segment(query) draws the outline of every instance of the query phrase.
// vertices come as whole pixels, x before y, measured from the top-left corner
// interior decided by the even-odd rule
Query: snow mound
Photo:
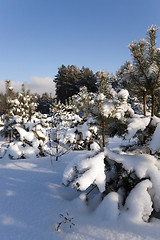
[[[152,207],[152,203],[151,198],[148,192],[148,188],[149,190],[152,186],[152,182],[147,179],[148,180],[145,180],[136,185],[134,189],[133,188],[126,200],[125,209],[126,209],[125,213],[124,211],[122,215],[128,222],[128,220],[132,222],[139,223],[145,221],[147,221],[149,218],[153,209]]]
[[[115,192],[112,192],[107,195],[96,209],[94,213],[94,215],[95,217],[104,221],[115,221],[117,220],[120,213],[119,209],[118,208],[119,198],[119,194]]]

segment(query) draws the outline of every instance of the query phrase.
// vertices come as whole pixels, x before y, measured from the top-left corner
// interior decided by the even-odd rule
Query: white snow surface
[[[152,153],[155,153],[157,150],[159,153],[160,149],[160,124],[159,122],[152,137],[152,139],[149,146],[152,151]]]
[[[159,240],[160,232],[160,220],[153,219],[150,223],[130,221],[130,213],[127,217],[122,214],[119,218],[118,201],[119,197],[118,193],[111,192],[102,202],[97,209],[91,212],[87,210],[87,207],[84,202],[84,194],[79,195],[75,192],[70,190],[61,184],[63,172],[68,163],[77,156],[77,150],[61,157],[57,163],[53,158],[53,165],[51,164],[50,157],[35,159],[37,158],[18,160],[10,160],[6,158],[0,160],[0,240],[7,240],[61,240],[129,240]],[[70,229],[67,224],[62,224],[60,232],[55,231],[55,227],[60,220],[59,214],[66,215],[67,211],[70,217],[73,217],[74,226]],[[151,187],[149,180],[139,183],[144,185],[146,191],[140,194],[140,205],[142,201],[143,194],[145,194],[146,204],[151,207],[147,191],[147,187]],[[82,160],[88,153],[84,151],[78,153]],[[138,194],[142,185],[138,185],[135,190]],[[143,156],[144,160],[148,156]],[[137,157],[137,162],[139,161],[139,157]],[[139,196],[137,196],[137,201],[139,200]],[[153,159],[149,160],[154,163]]]

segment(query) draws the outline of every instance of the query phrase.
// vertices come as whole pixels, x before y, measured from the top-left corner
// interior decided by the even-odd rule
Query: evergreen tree
[[[22,88],[21,92],[18,92],[16,97],[12,102],[13,107],[13,111],[14,115],[17,115],[22,117],[22,122],[24,118],[25,119],[31,120],[32,114],[33,116],[37,107],[37,96],[35,95],[31,95],[29,89],[26,90],[25,86],[26,85],[22,84]]]
[[[72,100],[74,108],[78,114],[84,118],[88,118],[91,112],[91,107],[92,107],[91,103],[92,99],[93,101],[94,95],[92,92],[88,92],[86,86],[84,86],[79,89],[79,93],[77,95],[73,95],[72,98]]]
[[[158,30],[157,26],[154,27],[153,24],[150,29],[147,30],[147,34],[148,50],[148,61],[149,65],[148,72],[147,71],[149,82],[149,86],[151,94],[151,103],[152,107],[151,111],[151,115],[154,116],[155,112],[155,94],[156,90],[160,90],[158,89],[160,86],[160,49],[156,47],[157,32]]]
[[[138,71],[135,70],[131,62],[130,61],[126,61],[124,65],[122,65],[120,69],[116,72],[119,85],[120,86],[126,88],[130,93],[135,102],[135,96],[138,97],[139,101],[140,101],[142,97],[143,104],[143,113],[145,117],[146,115],[146,110],[147,94],[149,94],[149,90],[145,81],[142,81],[142,79]]]
[[[37,101],[38,105],[36,111],[38,111],[42,113],[43,114],[49,114],[50,112],[50,108],[53,103],[54,99],[50,93],[50,95],[47,93],[43,93],[42,96],[38,95],[37,97]]]
[[[5,94],[1,93],[0,94],[0,115],[4,114],[6,111],[6,98]]]
[[[157,90],[158,90],[160,82],[160,52],[159,48],[156,47],[156,41],[158,28],[153,26],[147,30],[147,38],[139,41],[135,41],[129,45],[129,48],[131,52],[131,54],[133,58],[133,67],[128,61],[118,74],[120,78],[124,80],[125,78],[127,81],[128,87],[134,90],[132,91],[138,95],[136,96],[140,96],[143,97],[144,113],[145,116],[146,114],[146,99],[147,95],[151,95],[151,115],[154,116],[155,112],[155,95]]]
[[[97,87],[96,85],[97,79],[96,74],[92,73],[94,72],[88,68],[86,68],[83,66],[80,71],[80,75],[79,79],[80,79],[79,83],[79,87],[83,87],[85,86],[87,88],[88,92],[93,92],[93,93],[97,91]]]
[[[82,67],[82,69],[81,70],[74,65],[68,65],[67,67],[63,65],[58,69],[58,72],[56,76],[55,77],[54,81],[56,84],[56,95],[57,99],[61,101],[63,103],[65,103],[65,99],[69,100],[69,97],[73,96],[73,95],[78,93],[80,87],[86,86],[89,92],[90,91],[94,92],[97,90],[96,85],[96,77],[90,69],[89,71],[89,68]]]
[[[11,87],[11,82],[10,80],[6,80],[5,82],[6,84],[6,88],[5,99],[4,103],[6,107],[6,111],[5,111],[6,113],[4,117],[5,124],[4,127],[4,133],[5,137],[9,137],[9,142],[11,142],[12,138],[11,140],[12,134],[12,130],[11,126],[12,124],[11,119],[12,119],[14,115],[13,110],[13,100],[15,96],[15,93],[12,86]]]
[[[100,129],[101,129],[102,141],[102,146],[105,147],[105,138],[108,120],[113,109],[113,107],[110,108],[111,111],[110,112],[106,118],[106,115],[104,113],[104,105],[107,100],[108,104],[112,105],[112,101],[116,93],[112,87],[113,77],[113,75],[106,71],[107,72],[103,72],[99,71],[98,73],[97,71],[97,80],[98,90],[98,94],[95,101],[96,103],[96,108],[94,108],[93,113],[96,117],[99,123]],[[108,108],[109,110],[109,107]]]
[[[74,94],[78,92],[78,87],[77,83],[78,81],[78,69],[73,65],[69,66],[69,64],[67,67],[63,65],[58,69],[58,72],[54,80],[56,84],[56,96],[59,101],[60,99],[62,103],[65,103],[65,99],[67,99],[73,95]]]

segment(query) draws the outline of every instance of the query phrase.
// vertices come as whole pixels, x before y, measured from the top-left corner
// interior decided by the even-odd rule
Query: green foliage
[[[89,91],[94,92],[97,90],[96,85],[96,78],[94,73],[88,68],[82,67],[82,69],[77,68],[75,65],[68,65],[67,67],[63,65],[58,69],[58,72],[56,76],[55,77],[54,81],[56,84],[56,95],[57,99],[61,101],[63,103],[65,103],[65,100],[74,95],[78,93],[80,87],[86,86],[88,90]]]
[[[110,119],[109,119],[108,123],[108,127],[106,131],[107,135],[111,137],[114,137],[115,135],[119,136],[123,136],[127,131],[127,122],[120,120],[116,118],[112,118]]]

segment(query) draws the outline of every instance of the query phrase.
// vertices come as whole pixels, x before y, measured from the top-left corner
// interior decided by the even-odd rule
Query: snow
[[[128,126],[127,131],[128,129],[128,132],[125,137],[125,139],[129,139],[128,140],[134,137],[138,130],[142,130],[143,131],[149,123],[150,121],[150,117],[146,117],[139,115],[137,115],[135,114],[132,119]]]
[[[90,145],[90,149],[93,151],[97,151],[96,152],[100,151],[100,147],[98,143],[94,142]]]
[[[103,192],[105,189],[105,182],[104,163],[104,153],[102,152],[98,154],[97,155],[82,159],[82,158],[78,156],[74,159],[71,162],[66,168],[64,171],[63,177],[63,181],[64,185],[69,185],[72,181],[72,187],[76,187],[78,189],[82,191],[86,190],[91,184],[96,184],[100,191]],[[77,170],[80,176],[76,177],[75,174],[75,168],[77,173]]]
[[[156,79],[159,73],[159,68],[155,62],[153,62],[150,66],[148,70],[148,75],[147,73],[148,78],[153,78],[154,80],[153,81]]]
[[[136,174],[138,178],[142,179],[147,177],[151,179],[152,185],[152,192],[154,205],[157,212],[160,211],[160,184],[159,186],[160,178],[160,174],[157,162],[157,159],[153,156],[147,154],[143,154],[131,155],[123,153],[122,154],[118,154],[108,149],[106,149],[106,154],[109,158],[114,160],[119,163],[122,163],[124,168],[130,172],[135,171]]]
[[[94,212],[94,214],[97,219],[109,222],[114,222],[118,220],[118,215],[119,217],[120,212],[118,208],[119,200],[119,194],[115,192],[111,192],[103,199],[102,203],[98,206]]]
[[[152,137],[152,139],[149,146],[152,151],[152,153],[156,153],[155,152],[160,150],[160,143],[159,139],[160,133],[160,124],[159,122]]]
[[[128,100],[129,94],[128,90],[124,89],[121,89],[119,93],[117,94],[119,99],[120,98],[121,98],[126,101]]]
[[[64,195],[71,194],[66,192],[66,188],[61,183],[62,174],[66,165],[71,159],[76,157],[77,153],[72,152],[62,157],[58,163],[54,161],[52,166],[49,157],[37,159],[14,160],[1,159],[0,164],[0,190],[1,194],[0,201],[0,238],[3,240],[26,240],[30,239],[39,240],[82,240],[114,240],[118,239],[125,240],[131,239],[132,240],[159,240],[160,230],[160,220],[154,220],[148,224],[143,222],[138,224],[133,221],[130,221],[127,216],[122,215],[119,219],[118,201],[119,195],[113,192],[108,195],[102,202],[96,210],[89,213],[83,199],[86,197],[82,194],[78,197],[74,192],[74,200],[65,200]],[[71,229],[65,224],[60,232],[55,232],[55,227],[60,219],[59,215],[62,214],[66,216],[66,212],[68,212],[70,217],[73,217],[72,222],[76,224]],[[149,181],[145,183],[146,187],[146,196],[147,194],[147,189],[150,185]],[[149,198],[146,199],[146,204],[149,204]],[[140,189],[136,189],[137,193],[141,192]],[[143,198],[143,192],[140,196]]]
[[[143,221],[147,221],[149,218],[153,209],[152,207],[152,203],[151,198],[147,190],[152,187],[152,183],[148,180],[149,179],[145,180],[136,185],[134,189],[132,190],[127,198],[126,202],[125,207],[127,211],[123,212],[122,216],[126,219],[124,220],[131,221],[137,223],[142,223]]]
[[[103,106],[102,110],[103,114],[107,119],[109,117],[114,109],[114,106],[113,101],[106,101],[104,102],[102,108]]]
[[[27,141],[32,142],[34,139],[34,133],[33,132],[29,132],[22,128],[23,127],[16,126],[15,129],[19,132],[21,140],[22,140],[26,139]]]
[[[85,139],[89,140],[92,134],[91,133],[88,129],[89,128],[88,123],[88,121],[83,124],[83,125],[78,127],[78,131],[82,133],[82,139],[85,140]]]

